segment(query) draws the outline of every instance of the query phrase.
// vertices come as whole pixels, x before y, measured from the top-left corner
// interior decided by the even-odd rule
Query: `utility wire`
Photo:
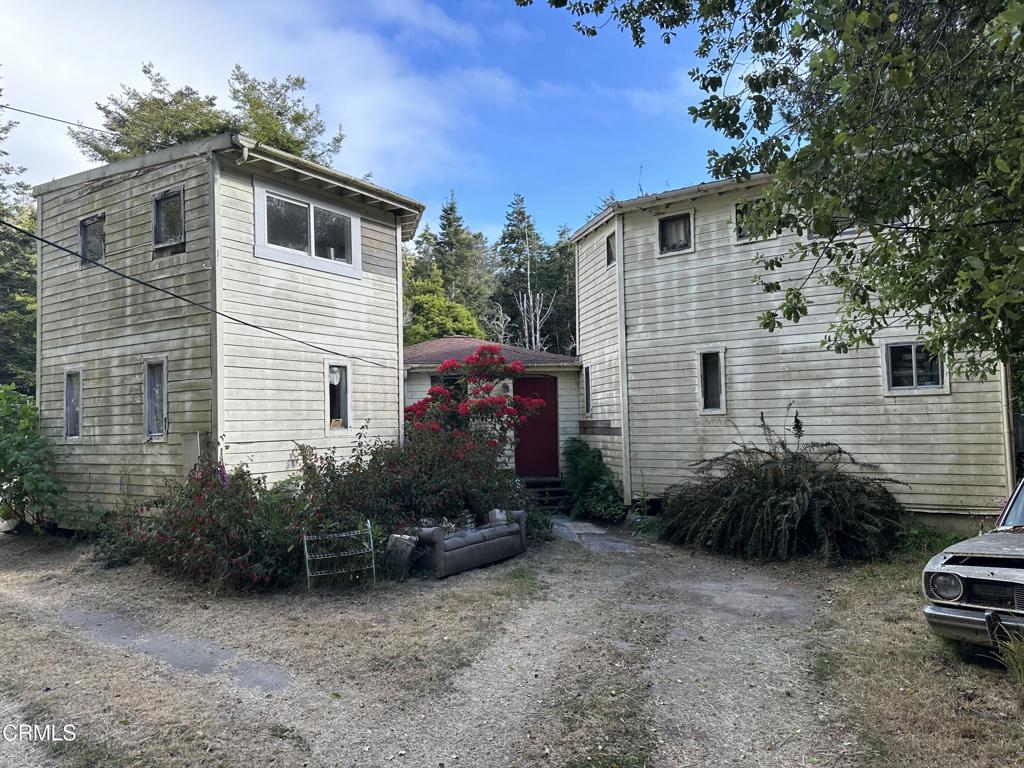
[[[95,260],[90,259],[70,249],[5,220],[0,219],[0,224],[31,238],[71,255],[88,264],[94,265],[131,282],[161,293],[217,316],[244,326],[338,357],[352,359],[383,368],[389,367],[376,361],[332,350],[238,318],[203,304],[139,278],[128,274]]]
[[[67,125],[72,127],[106,134],[115,137],[120,137],[118,133],[108,130],[85,125],[80,122],[74,122],[53,116],[27,110],[12,106],[8,104],[0,104],[0,108],[19,113],[49,120]],[[166,148],[170,146],[152,140],[149,142],[162,148]]]

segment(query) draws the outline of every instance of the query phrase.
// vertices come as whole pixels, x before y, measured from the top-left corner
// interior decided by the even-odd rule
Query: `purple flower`
[[[229,484],[229,479],[225,468],[223,464],[218,464],[218,472],[222,488],[227,488]]]

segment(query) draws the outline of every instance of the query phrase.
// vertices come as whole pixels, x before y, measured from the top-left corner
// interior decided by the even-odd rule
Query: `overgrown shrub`
[[[604,461],[602,452],[579,438],[569,438],[563,449],[565,470],[563,479],[567,492],[568,511],[573,517],[588,518],[602,522],[619,522],[625,515],[621,486],[612,471]]]
[[[743,444],[725,454],[695,463],[695,477],[690,481],[670,487],[664,496],[662,537],[672,543],[695,545],[709,550],[755,560],[782,560],[811,554],[826,559],[872,559],[884,555],[896,544],[902,507],[889,490],[895,480],[877,476],[877,466],[859,463],[836,443],[802,441],[803,429],[797,413],[792,432],[795,441],[793,446],[766,424],[762,413],[761,423],[766,445]]]
[[[53,446],[39,434],[39,421],[38,412],[31,398],[21,394],[11,385],[2,385],[0,389],[0,519],[18,519],[34,525],[46,525],[52,523],[63,498],[64,486],[56,476]]]

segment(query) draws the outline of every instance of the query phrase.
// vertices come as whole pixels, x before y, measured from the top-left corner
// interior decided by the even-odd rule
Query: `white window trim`
[[[79,365],[69,366],[64,368],[64,378],[62,420],[62,431],[64,441],[68,443],[76,443],[81,441],[84,431],[84,381],[83,366]],[[77,373],[79,376],[79,434],[76,436],[68,436],[67,431],[67,376],[72,373]]]
[[[753,243],[758,243],[769,242],[778,239],[779,233],[777,232],[767,237],[759,238],[755,239],[749,236],[740,237],[738,230],[738,207],[742,205],[756,202],[759,198],[750,198],[752,199],[740,200],[735,201],[732,208],[731,223],[732,243],[736,245],[743,245]]]
[[[589,418],[593,416],[593,377],[592,366],[588,365],[583,368],[583,397],[584,415]]]
[[[696,385],[698,410],[701,415],[721,415],[727,413],[726,364],[726,346],[713,346],[699,348],[696,352],[695,360],[696,364]],[[704,409],[704,402],[702,355],[717,353],[720,359],[720,377],[721,407],[714,409]]]
[[[606,269],[611,269],[615,268],[617,262],[620,257],[616,250],[615,235],[616,233],[614,227],[605,235],[603,241],[605,246],[604,250],[605,260],[605,265]],[[612,238],[612,248],[613,260],[609,263],[607,259],[608,239]]]
[[[896,346],[914,345],[922,343],[922,339],[897,339],[888,341],[880,345],[882,384],[884,396],[892,397],[950,395],[951,391],[949,372],[944,362],[940,357],[940,369],[942,382],[940,386],[926,386],[900,387],[894,388],[890,386],[889,353],[889,347]]]
[[[142,362],[142,373],[143,433],[146,443],[159,443],[166,442],[169,431],[170,420],[168,390],[168,359],[166,355],[158,355],[144,358]],[[163,433],[153,434],[148,433],[148,418],[149,402],[147,382],[147,369],[149,364],[162,363],[163,379],[163,385],[162,389],[164,418]]]
[[[690,209],[678,210],[658,216],[656,220],[655,237],[658,258],[662,258],[691,253],[695,251],[696,245],[696,226],[695,207]],[[683,249],[679,249],[662,252],[660,239],[661,223],[663,219],[679,217],[689,213],[690,221],[690,247]]]
[[[324,389],[323,394],[324,416],[324,431],[325,437],[350,434],[353,430],[351,426],[354,422],[352,410],[353,367],[348,359],[337,357],[325,357],[323,363],[323,377]],[[340,366],[346,368],[346,404],[347,426],[339,428],[331,426],[330,409],[330,370],[331,366]]]
[[[341,207],[318,197],[303,194],[292,189],[267,183],[258,177],[253,177],[255,216],[254,257],[347,277],[360,278],[362,274],[361,231],[361,216],[353,210]],[[309,206],[309,253],[267,243],[266,196],[268,192],[276,196]],[[351,221],[352,251],[352,264],[315,257],[314,218],[313,206],[348,217]]]
[[[153,220],[152,232],[153,236],[153,246],[155,258],[172,252],[183,252],[186,244],[186,236],[185,229],[186,219],[184,186],[179,186],[164,190],[152,196],[151,208]],[[181,213],[182,233],[180,239],[158,243],[156,240],[158,223],[157,216],[157,203],[161,200],[177,195],[181,201]]]

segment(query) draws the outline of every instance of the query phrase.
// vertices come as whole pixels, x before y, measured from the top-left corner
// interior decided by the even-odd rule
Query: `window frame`
[[[154,258],[181,253],[186,250],[186,237],[185,226],[186,220],[184,186],[179,186],[174,188],[168,189],[154,195],[152,199],[153,231],[153,242]],[[178,240],[162,242],[157,241],[160,225],[158,213],[158,209],[161,202],[173,197],[178,197],[181,205],[181,236]]]
[[[616,232],[614,229],[605,237],[605,249],[606,267],[609,268],[614,267],[616,263],[618,255],[616,252],[615,247]]]
[[[664,214],[656,217],[656,231],[655,235],[658,251],[658,258],[667,257],[695,252],[696,244],[695,217],[695,208],[676,211]],[[685,216],[689,216],[690,240],[690,244],[687,248],[664,251],[661,246],[661,228],[663,220],[668,219],[680,218]]]
[[[592,416],[593,412],[592,372],[592,366],[588,365],[583,368],[584,404],[584,414],[588,417]]]
[[[917,346],[923,346],[923,339],[893,339],[880,345],[882,386],[884,395],[894,397],[940,395],[951,395],[950,375],[943,360],[939,357],[940,384],[936,386],[930,385],[917,386],[916,382],[917,376]],[[913,347],[912,358],[915,384],[911,387],[891,387],[890,358],[890,347],[909,346]]]
[[[93,265],[94,260],[89,260],[86,244],[86,234],[88,226],[97,222],[102,222],[103,226],[103,234],[101,239],[102,247],[102,254],[97,263],[101,264],[106,263],[107,251],[106,233],[105,220],[106,220],[105,211],[89,215],[79,219],[79,270]]]
[[[170,420],[169,416],[168,379],[168,359],[166,355],[144,357],[142,362],[143,416],[143,433],[146,443],[156,443],[165,442],[169,433]],[[163,431],[159,433],[149,433],[149,412],[150,402],[148,382],[148,370],[150,366],[160,364],[162,369]]]
[[[777,232],[769,236],[755,239],[749,235],[741,237],[739,233],[739,208],[742,206],[753,204],[760,200],[760,197],[734,201],[732,212],[732,243],[738,245],[742,245],[757,242],[767,242],[775,240],[779,237],[779,233]]]
[[[84,391],[83,380],[83,368],[80,366],[69,366],[64,369],[64,396],[63,419],[63,439],[67,442],[80,442],[83,434],[83,421],[84,406],[83,395]],[[75,435],[68,435],[68,390],[67,386],[69,377],[75,374],[78,376],[78,394],[79,398],[78,421],[78,433]]]
[[[343,207],[316,196],[304,193],[290,188],[269,183],[258,177],[253,177],[255,226],[254,239],[254,257],[346,277],[362,278],[361,228],[361,215],[352,209]],[[308,207],[309,252],[300,251],[268,242],[266,205],[268,194]],[[352,263],[330,260],[315,255],[315,207],[350,218]]]
[[[723,415],[728,413],[726,362],[727,358],[726,354],[727,350],[725,346],[714,346],[710,347],[702,347],[696,350],[696,385],[698,410],[701,415]],[[704,383],[703,356],[707,354],[717,354],[719,358],[720,404],[719,408],[704,408]]]
[[[353,417],[352,412],[352,397],[353,369],[349,360],[336,357],[329,357],[324,359],[323,377],[324,389],[323,399],[324,405],[324,422],[325,438],[334,435],[346,435],[352,432]],[[330,402],[330,371],[331,367],[341,367],[345,369],[346,386],[345,391],[345,405],[346,425],[342,427],[333,427],[331,423]]]

